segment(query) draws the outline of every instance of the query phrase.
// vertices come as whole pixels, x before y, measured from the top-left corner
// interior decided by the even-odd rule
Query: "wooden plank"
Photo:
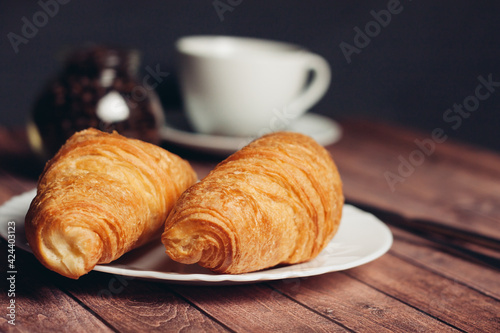
[[[0,302],[3,312],[0,318],[0,331],[5,332],[112,332],[113,330],[92,313],[83,307],[76,301],[53,285],[49,279],[42,273],[40,265],[30,254],[24,253],[20,250],[16,250],[15,264],[17,271],[15,275],[15,296],[10,298],[6,290],[0,294]],[[5,316],[10,299],[15,299],[15,327],[7,322],[9,318]],[[1,272],[7,272],[7,260],[1,259],[0,266]],[[2,240],[1,245],[2,252],[7,258],[7,249],[6,242]]]
[[[21,194],[36,187],[36,182],[33,180],[19,178],[7,173],[0,169],[0,205],[2,204],[13,196]]]
[[[72,295],[121,332],[178,332],[185,331],[196,332],[200,331],[207,332],[225,332],[226,328],[208,317],[202,312],[191,304],[180,298],[170,291],[167,285],[140,280],[129,277],[92,272],[76,281],[58,277],[57,285]]]
[[[479,264],[467,261],[447,253],[437,244],[396,228],[391,228],[394,236],[394,244],[390,252],[396,254],[409,262],[413,262],[429,270],[440,274],[452,280],[466,285],[484,294],[500,300],[500,272],[491,269]]]
[[[4,127],[0,127],[0,205],[11,197],[22,193],[33,188],[36,184],[38,176],[41,171],[41,162],[34,156],[29,147],[24,129],[8,129]]]
[[[13,182],[12,178],[8,177],[4,174],[3,175],[2,170],[0,170],[0,205],[2,205],[5,201],[9,200],[12,196],[19,194],[23,192],[23,190],[17,183]]]
[[[27,328],[27,331],[38,331],[69,332],[110,331],[134,332],[143,331],[159,332],[190,331],[222,332],[227,330],[187,302],[177,297],[161,284],[138,280],[128,277],[96,272],[92,272],[76,280],[66,278],[45,268],[30,254],[18,250],[19,273],[16,282],[20,294],[16,294],[16,303],[20,308],[17,314],[16,327]],[[1,304],[6,304],[7,296],[4,292],[0,297]],[[6,270],[6,262],[2,260],[2,269]],[[9,323],[0,323],[2,328]],[[2,240],[2,248],[6,245]],[[72,323],[68,327],[66,323]]]
[[[344,122],[344,139],[337,144],[329,147],[338,165],[344,184],[344,189],[347,197],[357,201],[402,213],[407,216],[434,219],[450,225],[500,238],[500,229],[498,225],[500,218],[500,156],[484,151],[476,152],[464,146],[447,141],[436,146],[434,153],[425,159],[426,160],[405,178],[403,182],[396,184],[393,193],[384,175],[387,172],[396,173],[400,163],[399,156],[407,159],[417,147],[413,142],[414,139],[426,139],[425,135],[417,132],[402,130],[384,125],[361,122]]]
[[[473,289],[457,281],[451,280],[441,275],[413,265],[389,253],[383,256],[370,264],[349,270],[346,274],[359,280],[397,299],[461,330],[472,332],[482,331],[487,332],[498,332],[500,328],[500,321],[498,321],[500,302]]]
[[[19,317],[27,321],[25,328],[58,331],[65,328],[59,322],[77,323],[75,327],[93,331],[116,329],[127,331],[145,330],[268,331],[286,329],[292,331],[312,330],[327,331],[346,330],[449,331],[455,328],[468,331],[499,331],[498,273],[439,251],[426,241],[396,230],[396,241],[389,254],[370,264],[344,272],[301,280],[290,280],[272,283],[273,289],[264,284],[259,285],[214,287],[172,286],[140,281],[133,281],[100,273],[92,273],[78,281],[69,280],[48,272],[33,259],[26,264],[20,283],[25,291]],[[434,152],[392,193],[383,174],[398,167],[398,155],[407,157],[415,148],[414,138],[425,139],[428,135],[383,125],[364,122],[344,122],[344,140],[330,147],[339,166],[348,196],[383,208],[396,210],[410,216],[432,217],[449,224],[491,235],[499,235],[498,223],[500,214],[500,158],[495,154],[455,144],[450,141],[437,145]],[[23,139],[15,135],[5,135],[0,131],[0,167],[9,172],[0,175],[0,202],[15,194],[21,193],[33,181],[22,169],[31,159],[22,156],[26,151],[26,145],[15,148],[16,140]],[[189,159],[202,179],[218,161],[191,154]],[[0,330],[5,328],[5,322],[0,322]]]
[[[280,281],[272,283],[272,286],[304,305],[341,323],[346,327],[354,331],[379,332],[415,332],[419,331],[434,332],[453,332],[457,330],[416,309],[409,306],[365,284],[342,273],[338,272],[327,274],[323,276]]]
[[[23,128],[17,129],[8,129],[0,127],[0,168],[9,173],[23,178],[34,180],[36,181],[44,166],[44,161],[42,160],[33,153],[28,143],[26,133]]]
[[[211,316],[217,319],[232,330],[239,332],[279,332],[283,331],[300,332],[318,331],[323,332],[345,332],[346,330],[332,319],[312,311],[302,306],[293,300],[263,284],[254,284],[250,285],[216,286],[183,286],[175,287],[175,291],[193,303]]]

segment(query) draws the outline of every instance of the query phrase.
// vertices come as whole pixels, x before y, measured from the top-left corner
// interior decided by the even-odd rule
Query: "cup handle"
[[[297,117],[303,114],[323,97],[329,87],[331,79],[331,71],[328,62],[322,57],[316,54],[307,52],[302,56],[306,57],[306,66],[313,74],[312,80],[304,90],[293,100],[288,104],[288,113]]]

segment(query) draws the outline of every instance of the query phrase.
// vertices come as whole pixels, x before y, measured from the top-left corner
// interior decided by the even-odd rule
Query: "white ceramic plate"
[[[196,284],[202,285],[248,283],[291,278],[307,277],[352,268],[369,262],[383,255],[391,247],[393,239],[392,234],[385,224],[372,215],[350,205],[345,205],[341,224],[338,232],[326,248],[314,259],[307,263],[278,267],[261,271],[238,275],[216,274],[197,265],[184,265],[170,260],[164,251],[163,245],[157,240],[130,252],[114,262],[106,265],[97,265],[94,270],[113,274],[117,274],[134,278],[148,279],[165,281],[171,283]],[[33,190],[12,198],[0,207],[0,235],[7,240],[7,223],[11,221],[15,222],[16,233],[16,248],[31,251],[24,235],[24,217],[36,192]]]
[[[194,150],[220,155],[229,155],[240,149],[254,139],[250,137],[233,137],[214,135],[207,135],[194,132],[190,127],[186,118],[182,112],[171,112],[166,114],[166,125],[160,129],[160,135],[165,142],[174,144]],[[326,146],[334,143],[341,139],[342,131],[340,125],[332,119],[313,113],[307,113],[302,116],[291,123],[287,130],[297,132],[308,135],[315,139],[321,145]]]

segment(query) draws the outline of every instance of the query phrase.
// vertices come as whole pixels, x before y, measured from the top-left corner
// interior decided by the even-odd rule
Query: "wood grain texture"
[[[398,300],[371,287],[360,281],[342,273],[329,273],[325,276],[279,281],[271,284],[274,288],[312,309],[327,316],[333,320],[337,321],[353,331],[378,332],[417,332],[421,331],[432,332],[456,332],[457,330]]]
[[[446,247],[396,228],[391,228],[396,239],[389,253],[369,264],[350,270],[303,279],[292,279],[263,284],[213,287],[180,286],[135,280],[117,276],[93,272],[79,281],[68,280],[48,271],[31,256],[18,251],[22,274],[18,274],[18,324],[14,329],[0,316],[0,331],[93,331],[97,332],[118,331],[214,331],[321,331],[378,331],[500,332],[499,272],[453,255]],[[500,237],[500,155],[448,140],[435,146],[435,150],[402,182],[397,184],[392,192],[384,176],[385,171],[397,172],[401,157],[407,159],[417,147],[414,141],[428,139],[431,134],[379,123],[359,120],[342,121],[344,135],[340,142],[329,147],[341,174],[347,198],[412,217],[431,218],[448,225],[494,237]],[[11,197],[34,187],[37,176],[37,161],[31,154],[23,130],[0,129],[0,205]],[[222,159],[192,152],[175,151],[189,160],[201,179]],[[2,308],[8,298],[3,292],[0,297]],[[5,259],[0,259],[0,266],[5,272]],[[6,253],[5,241],[1,241],[2,253]]]
[[[15,277],[15,297],[9,298],[5,288],[0,295],[0,304],[2,304],[2,315],[0,319],[0,331],[5,332],[114,332],[108,325],[72,297],[53,284],[52,273],[45,274],[45,269],[34,258],[31,254],[26,253],[21,250],[16,250],[16,265],[17,273]],[[15,326],[8,323],[5,314],[6,305],[14,298],[16,306],[16,314]],[[0,268],[2,272],[7,272],[7,263],[3,257],[0,261]],[[7,254],[6,242],[2,241],[0,246],[2,254]]]
[[[347,330],[334,321],[321,314],[312,311],[293,300],[263,284],[251,284],[253,285],[231,286],[190,287],[180,286],[175,288],[176,292],[206,311],[209,315],[221,321],[224,325],[237,332],[280,332],[284,331],[295,332],[343,332]]]
[[[155,332],[181,332],[188,331],[225,332],[225,328],[186,301],[177,297],[162,284],[136,280],[129,277],[93,272],[77,281],[63,277],[45,268],[30,254],[18,250],[16,256],[19,271],[16,277],[16,303],[18,307],[16,315],[16,326],[9,325],[6,320],[0,320],[0,330],[10,332],[20,331],[35,332],[136,332],[140,331]],[[9,301],[3,292],[0,296],[0,303],[5,305]],[[1,261],[2,271],[6,271],[5,261]],[[2,240],[2,249],[7,248]]]
[[[128,277],[93,272],[79,281],[60,281],[59,285],[106,321],[120,332],[201,332],[223,332],[228,330],[191,304],[170,291],[168,285],[138,280]]]
[[[500,331],[499,310],[499,301],[483,294],[458,281],[451,280],[438,274],[413,265],[389,253],[375,261],[367,265],[349,270],[346,274],[362,281],[370,286],[410,305],[454,327],[468,332],[479,331]]]
[[[391,252],[408,261],[432,271],[440,274],[454,281],[460,282],[478,291],[494,298],[500,301],[500,272],[463,259],[447,253],[441,246],[422,238],[396,228],[391,228],[395,239]]]
[[[404,173],[403,181],[395,183],[393,192],[384,175],[387,171],[400,176],[398,169],[401,163],[400,158],[409,160],[412,152],[419,150],[414,140],[428,140],[430,135],[384,124],[362,121],[347,121],[342,123],[344,127],[344,136],[341,142],[329,147],[339,168],[344,184],[346,198],[398,212],[409,217],[418,217],[438,220],[443,223],[493,237],[500,238],[500,161],[500,156],[487,151],[456,143],[449,140],[435,145],[433,153],[425,157],[422,164],[414,167],[412,172]]]
[[[13,197],[13,196],[21,194],[26,191],[33,189],[36,185],[36,181],[31,179],[24,179],[15,177],[10,174],[5,172],[4,170],[0,170],[0,204],[2,204],[6,201]]]

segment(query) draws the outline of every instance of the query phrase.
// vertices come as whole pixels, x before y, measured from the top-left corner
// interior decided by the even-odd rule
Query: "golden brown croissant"
[[[126,138],[116,133],[110,134],[93,129],[89,129],[74,134],[51,160],[47,164],[39,180],[36,196],[32,202],[26,217],[26,236],[35,255],[46,267],[70,278],[77,278],[93,269],[96,264],[108,263],[118,258],[126,252],[145,243],[153,237],[163,225],[167,215],[182,192],[196,181],[196,175],[187,161],[157,146],[137,140]]]
[[[197,263],[216,272],[234,274],[255,271],[281,264],[292,264],[307,261],[317,256],[333,237],[339,226],[344,199],[341,180],[336,167],[329,153],[312,139],[302,134],[282,132],[265,136],[251,143],[222,162],[205,178],[183,193],[167,219],[162,239],[166,252],[173,260],[187,264]]]

